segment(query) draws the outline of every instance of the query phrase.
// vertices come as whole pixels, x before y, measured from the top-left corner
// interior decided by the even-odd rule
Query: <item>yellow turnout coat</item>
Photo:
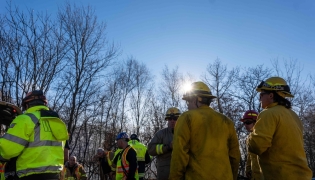
[[[196,109],[187,111],[180,116],[175,127],[172,156],[171,161],[170,180],[178,180],[182,179],[189,180],[209,180],[213,179],[236,180],[239,166],[240,156],[239,144],[233,122],[228,118],[222,114],[215,111],[208,106],[204,105]]]
[[[248,146],[249,151],[259,156],[259,162],[265,179],[270,180],[279,180],[283,179],[290,180],[296,180],[300,179],[306,180],[312,178],[312,172],[308,166],[306,156],[304,149],[303,136],[303,125],[297,114],[290,109],[288,109],[283,106],[276,103],[272,103],[259,114],[257,121],[254,127],[253,132],[249,135]]]

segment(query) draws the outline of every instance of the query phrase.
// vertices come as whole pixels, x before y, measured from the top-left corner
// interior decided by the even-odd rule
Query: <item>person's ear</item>
[[[270,99],[274,99],[274,93],[269,93],[269,97]]]

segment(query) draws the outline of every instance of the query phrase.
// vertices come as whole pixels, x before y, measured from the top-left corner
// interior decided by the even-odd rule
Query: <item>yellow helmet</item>
[[[260,92],[263,90],[270,91],[274,91],[279,95],[282,97],[295,97],[291,94],[290,89],[290,87],[288,86],[286,81],[283,78],[279,77],[270,77],[272,78],[268,78],[266,81],[262,81],[257,87],[256,89],[259,93]]]
[[[169,119],[167,118],[177,117],[178,118],[179,117],[181,113],[179,109],[175,107],[172,107],[168,109],[165,116],[165,120]]]
[[[198,97],[198,101],[201,101],[201,97],[211,98],[216,98],[216,96],[213,96],[210,90],[210,88],[204,83],[199,81],[191,84],[191,90],[187,92],[184,94],[182,99],[185,100],[187,100],[191,98],[192,97]]]

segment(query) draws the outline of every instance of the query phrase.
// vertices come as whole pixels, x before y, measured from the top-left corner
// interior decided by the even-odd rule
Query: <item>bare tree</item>
[[[207,73],[203,77],[204,82],[209,85],[212,92],[216,97],[217,95],[217,107],[220,113],[225,113],[225,107],[223,107],[223,103],[224,97],[227,97],[233,95],[233,93],[231,93],[231,88],[233,84],[237,82],[239,72],[239,68],[234,68],[231,70],[227,70],[227,65],[223,65],[220,59],[218,57],[213,63],[208,65],[207,68]]]
[[[257,97],[257,93],[258,94],[256,90],[257,86],[261,83],[261,81],[265,80],[271,76],[272,71],[268,68],[264,67],[264,65],[258,65],[255,67],[250,67],[244,68],[243,72],[237,80],[236,88],[236,92],[238,92],[233,95],[234,96],[240,100],[244,105],[244,109],[241,110],[244,112],[247,110],[253,110],[260,111],[259,97]]]
[[[303,106],[300,106],[301,110],[300,117],[303,123],[304,127],[304,145],[309,166],[313,172],[314,174],[315,170],[315,128],[314,130],[315,124],[315,89],[314,91],[315,85],[315,76],[311,75],[310,78],[310,85],[308,86],[304,86],[303,84],[303,95],[299,97],[304,97],[297,101],[300,102],[305,102]],[[297,103],[301,105],[303,104],[301,103]]]
[[[262,80],[264,80],[269,77],[271,73],[270,69],[266,68],[262,65],[259,65],[255,67],[243,67],[243,73],[236,79],[236,83],[231,87],[233,90],[232,96],[235,101],[234,104],[229,104],[232,106],[223,106],[230,109],[229,111],[225,111],[228,116],[232,118],[235,122],[235,126],[239,141],[240,145],[241,155],[241,160],[240,164],[239,173],[244,176],[245,174],[245,168],[247,156],[247,151],[246,140],[248,133],[244,128],[243,124],[239,121],[246,110],[253,110],[260,111],[260,107],[259,100],[256,89]],[[233,101],[229,100],[229,103]]]
[[[101,136],[101,138],[104,142],[104,148],[107,149],[112,149],[115,145],[115,136],[118,134],[119,130],[119,119],[120,117],[119,112],[120,114],[121,95],[122,91],[120,90],[119,79],[120,79],[119,72],[115,71],[111,75],[106,78],[105,90],[102,94],[101,99],[102,114],[104,117],[104,124],[102,120],[101,123],[101,128],[104,132],[105,133]]]
[[[0,52],[0,57],[2,72],[1,70],[2,81],[9,90],[10,96],[14,99],[14,103],[20,105],[21,100],[26,93],[34,89],[41,89],[46,93],[60,72],[63,68],[63,58],[67,50],[65,47],[66,43],[60,39],[62,39],[60,31],[51,20],[50,16],[47,14],[35,14],[31,9],[26,13],[19,11],[17,7],[12,7],[10,3],[7,6],[8,14],[2,18],[1,18],[4,25],[0,27],[0,38],[2,45]]]
[[[162,71],[161,75],[162,80],[158,88],[161,100],[164,102],[165,106],[164,110],[165,110],[170,107],[180,107],[182,103],[182,88],[183,90],[185,84],[184,77],[179,71],[178,67],[173,68],[175,69],[170,69],[166,65]]]
[[[130,115],[132,119],[135,122],[136,126],[134,129],[136,130],[135,134],[140,135],[140,128],[144,130],[144,126],[147,125],[148,119],[147,121],[148,116],[147,111],[148,113],[148,108],[147,104],[149,103],[151,97],[150,94],[153,90],[152,77],[148,69],[143,63],[139,63],[138,61],[134,61],[133,68],[134,73],[135,71],[135,85],[136,85],[133,91],[131,92],[130,97],[130,105],[131,111]]]
[[[119,131],[123,131],[123,129],[130,129],[128,128],[127,127],[127,121],[128,117],[127,114],[129,110],[128,107],[128,102],[131,92],[135,89],[137,85],[136,80],[137,82],[137,74],[135,66],[137,66],[138,63],[131,57],[124,61],[115,68],[117,68],[116,72],[118,73],[118,77],[117,81],[119,82],[119,88],[121,92],[120,115],[120,124]]]
[[[67,43],[69,50],[66,55],[67,64],[60,79],[60,80],[55,89],[58,94],[55,96],[59,105],[63,106],[63,113],[68,125],[68,130],[71,135],[73,133],[80,120],[85,110],[87,110],[96,102],[98,102],[99,93],[101,88],[101,78],[104,77],[106,68],[110,66],[112,61],[117,55],[117,50],[114,45],[107,42],[105,31],[106,26],[103,22],[98,22],[94,10],[90,7],[79,7],[68,3],[58,11],[58,22],[64,32],[64,36],[63,40]],[[72,135],[69,140],[70,144],[72,140]]]
[[[278,59],[271,60],[276,76],[279,76],[285,79],[287,83],[290,87],[290,90],[293,95],[295,95],[295,97],[291,99],[292,103],[294,104],[298,101],[300,94],[301,96],[304,89],[303,88],[308,85],[306,85],[308,82],[308,77],[307,75],[305,79],[302,75],[303,70],[303,66],[296,60],[292,59],[286,60],[288,59],[283,59],[280,63]],[[296,109],[294,109],[298,112],[300,110]],[[283,67],[284,64],[284,69]]]

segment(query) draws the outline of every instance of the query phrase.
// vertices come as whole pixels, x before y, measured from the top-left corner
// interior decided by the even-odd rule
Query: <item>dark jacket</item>
[[[151,156],[156,156],[157,162],[157,179],[160,180],[167,180],[170,172],[170,164],[172,151],[169,147],[169,145],[173,140],[173,135],[172,128],[168,127],[160,130],[155,134],[153,138],[148,145],[148,151]]]

